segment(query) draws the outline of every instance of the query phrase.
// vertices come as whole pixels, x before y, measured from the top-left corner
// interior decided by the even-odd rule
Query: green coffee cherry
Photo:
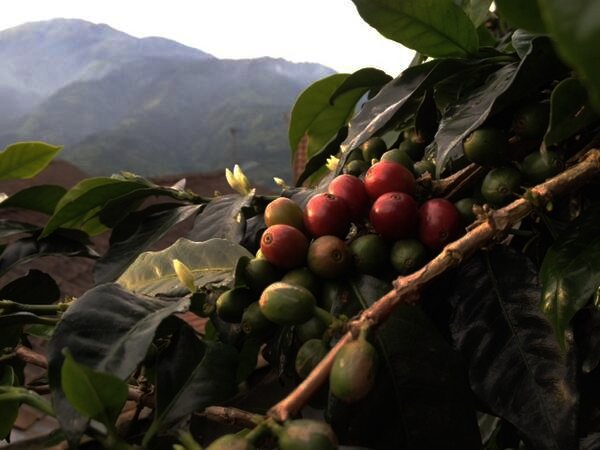
[[[211,443],[205,450],[255,450],[255,446],[244,438],[240,436],[233,434],[228,434],[221,437]]]
[[[273,333],[276,328],[276,324],[268,320],[261,311],[258,302],[254,302],[248,306],[248,308],[243,313],[241,321],[241,327],[243,332],[252,337],[262,338],[267,337]]]
[[[494,206],[503,206],[509,203],[516,198],[516,193],[519,189],[521,184],[521,174],[517,169],[510,167],[502,167],[493,169],[487,174],[482,182],[481,188],[481,192],[485,200]]]
[[[331,427],[326,423],[313,420],[303,419],[291,421],[286,423],[283,429],[278,435],[278,442],[280,450],[334,450],[338,448],[337,443],[337,439]]]
[[[310,339],[301,346],[297,353],[295,361],[295,369],[297,374],[303,379],[307,377],[310,373],[325,356],[328,352],[329,349],[322,339]]]
[[[255,298],[249,289],[245,288],[235,288],[225,292],[219,296],[216,302],[216,311],[218,316],[224,321],[232,323],[240,323],[245,308],[249,306]]]
[[[259,302],[260,310],[267,319],[279,325],[297,325],[305,322],[313,316],[316,304],[316,300],[312,293],[305,288],[281,282],[276,282],[267,287],[260,296]]]
[[[369,393],[374,384],[377,371],[378,361],[378,356],[377,351],[374,346],[367,341],[362,335],[359,338],[344,345],[335,358],[330,374],[330,390],[333,395],[342,400],[348,403],[352,403],[362,399]]]

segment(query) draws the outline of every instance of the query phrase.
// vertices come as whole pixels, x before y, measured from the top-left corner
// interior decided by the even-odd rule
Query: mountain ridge
[[[335,71],[316,63],[293,63],[281,58],[223,59],[164,38],[136,38],[105,25],[71,19],[29,23],[0,32],[0,52],[9,62],[0,68],[0,98],[8,98],[25,113],[18,117],[4,112],[0,116],[0,145],[5,146],[17,140],[43,140],[66,147],[61,156],[93,175],[106,175],[119,170],[139,171],[141,175],[156,176],[194,170],[213,170],[237,163],[247,167],[263,183],[274,175],[285,177],[289,175],[289,154],[287,140],[287,117],[296,98],[309,84]],[[38,92],[11,82],[11,74],[25,71],[32,58],[44,51],[51,52],[46,58],[60,58],[61,51],[69,53],[54,68],[59,67],[60,76],[55,76],[54,84],[43,84],[52,74],[36,74]],[[32,36],[45,36],[44,42],[25,57],[17,44],[23,42],[36,46]],[[73,73],[63,74],[66,66],[73,66]],[[90,74],[91,66],[102,69]],[[11,50],[20,57],[10,59]]]

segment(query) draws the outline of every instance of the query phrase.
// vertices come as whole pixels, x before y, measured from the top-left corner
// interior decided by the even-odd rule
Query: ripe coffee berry
[[[417,224],[418,205],[411,195],[401,192],[390,192],[382,195],[375,201],[371,208],[369,216],[371,224],[377,233],[388,239],[397,239],[406,238],[412,235],[416,228]]]
[[[329,183],[328,192],[344,200],[350,212],[350,216],[352,220],[355,220],[365,216],[369,207],[369,199],[363,181],[356,177],[348,174],[343,174],[335,178]]]
[[[303,213],[302,208],[291,199],[284,197],[278,197],[266,206],[264,213],[264,219],[267,226],[278,224],[285,224],[290,225],[303,231]]]
[[[277,224],[269,227],[263,232],[260,244],[260,249],[267,261],[276,266],[285,269],[290,269],[304,265],[309,244],[308,238],[298,229],[286,224]]]
[[[427,201],[421,206],[418,213],[419,221],[419,240],[427,247],[432,250],[437,251],[441,250],[444,246],[453,240],[460,234],[462,226],[462,219],[460,214],[455,205],[447,200],[439,198],[435,198]]]
[[[332,194],[326,193],[321,193],[312,197],[307,203],[304,212],[304,225],[309,234],[314,237],[318,237],[326,235],[332,235],[344,238],[349,231],[350,221],[350,212],[348,207],[343,199]]]
[[[397,162],[384,160],[377,163],[370,167],[365,176],[364,183],[367,192],[370,198],[374,200],[386,193],[391,192],[401,192],[412,195],[415,189],[415,179],[412,173],[405,167]]]

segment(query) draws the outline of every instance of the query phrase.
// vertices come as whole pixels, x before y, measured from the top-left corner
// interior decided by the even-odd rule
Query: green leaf
[[[525,29],[532,32],[539,33],[545,33],[545,27],[542,19],[539,5],[537,0],[495,0],[495,4],[500,13],[500,17],[516,27]]]
[[[141,211],[129,214],[124,222],[116,227],[111,237],[110,248],[97,262],[94,268],[95,282],[98,284],[115,280],[136,258],[142,252],[162,237],[175,225],[194,215],[203,206],[197,205],[178,206],[170,203],[170,205],[155,205]],[[124,229],[133,226],[133,232],[125,237],[119,236],[118,240],[114,239]]]
[[[149,187],[147,183],[139,181],[130,181],[114,178],[99,177],[86,179],[82,181],[68,191],[61,199],[56,206],[54,213],[50,218],[43,231],[41,237],[47,236],[60,227],[80,229],[91,235],[97,234],[108,229],[98,220],[97,215],[105,204],[132,191]]]
[[[471,90],[461,93],[460,97],[444,111],[435,140],[437,145],[436,166],[436,176],[440,175],[449,161],[456,159],[463,155],[462,143],[469,133],[481,126],[491,116],[515,104],[537,90],[547,82],[562,76],[566,70],[556,58],[552,45],[548,38],[542,36],[531,40],[528,52],[520,63],[509,63],[504,65],[488,77],[484,84]]]
[[[597,48],[600,41],[600,4],[594,0],[572,0],[568,1],[556,0],[538,0],[539,5],[544,23],[554,42],[561,57],[578,72],[590,92],[590,97],[598,112],[600,112],[600,59],[597,54]]]
[[[76,362],[67,350],[65,356],[61,371],[62,389],[67,399],[76,410],[83,415],[101,422],[109,428],[113,427],[114,423],[127,399],[128,389],[127,383],[108,373],[96,371]]]
[[[222,195],[215,198],[210,201],[196,218],[192,230],[188,233],[187,237],[194,241],[205,241],[214,238],[220,238],[227,239],[238,244],[242,242],[246,233],[248,218],[251,214],[254,214],[253,207],[256,196],[252,193],[244,196],[237,194]]]
[[[11,236],[24,233],[29,233],[40,228],[28,223],[17,221],[2,219],[0,219],[0,239],[4,239]]]
[[[54,279],[49,275],[36,269],[32,269],[24,276],[11,281],[0,289],[0,299],[11,300],[20,303],[36,305],[47,305],[55,302],[60,299],[60,290]]]
[[[400,305],[377,332],[376,339],[385,364],[392,378],[392,389],[387,392],[388,397],[394,394],[401,414],[396,427],[404,433],[407,447],[413,450],[427,450],[437,448],[476,449],[481,447],[474,406],[462,363],[458,354],[442,337],[420,307]],[[354,292],[366,308],[391,289],[390,285],[370,276],[363,275],[352,280]]]
[[[0,153],[0,180],[13,179],[21,179],[32,178],[45,168],[63,147],[54,146],[41,142],[22,142],[8,146],[4,151]]]
[[[0,440],[5,439],[10,433],[13,427],[13,425],[17,417],[20,404],[18,401],[9,401],[0,403]],[[8,386],[8,387],[16,385],[17,381],[13,368],[9,365],[0,366],[1,375],[0,380],[0,386]]]
[[[236,371],[236,379],[238,383],[244,382],[256,369],[258,356],[262,347],[263,343],[260,339],[250,338],[246,338],[239,353],[239,360]]]
[[[352,0],[362,18],[386,37],[414,50],[432,57],[465,57],[476,53],[478,48],[478,36],[475,27],[464,11],[451,0]]]
[[[99,218],[102,223],[107,226],[113,228],[124,219],[129,213],[135,209],[150,197],[158,197],[163,196],[170,197],[177,200],[189,199],[190,196],[179,190],[172,188],[157,186],[140,189],[136,189],[107,202],[102,208],[99,214]]]
[[[450,75],[461,71],[469,63],[465,61],[448,59],[449,60],[434,60],[405,70],[397,78],[386,84],[374,98],[366,102],[356,116],[350,121],[348,136],[342,145],[343,150],[351,150],[357,147],[368,139],[384,129],[392,121],[399,121],[400,117],[405,118],[411,117],[419,103],[422,95],[425,91],[436,83]]]
[[[188,326],[183,326],[170,345],[161,355],[157,369],[157,387],[155,418],[143,441],[146,445],[155,433],[164,426],[172,423],[195,411],[199,411],[212,404],[220,404],[232,396],[237,392],[237,384],[235,376],[238,354],[234,347],[220,342],[205,342],[200,340]]]
[[[13,194],[1,203],[0,201],[0,208],[18,208],[41,212],[45,214],[51,215],[59,201],[67,191],[64,187],[55,185],[39,185],[26,188]]]
[[[460,5],[474,24],[477,29],[484,23],[488,16],[492,0],[460,0]]]
[[[587,211],[564,231],[546,253],[540,272],[540,277],[543,287],[542,291],[541,304],[544,313],[553,325],[557,337],[564,349],[566,345],[565,334],[569,327],[569,323],[577,311],[585,305],[600,286],[600,267],[598,263],[600,256],[600,208],[596,207]]]
[[[145,357],[157,330],[163,321],[176,313],[185,312],[189,306],[189,300],[167,301],[141,295],[132,294],[117,284],[103,284],[88,291],[76,300],[62,316],[49,343],[47,352],[49,363],[48,376],[55,411],[69,442],[77,444],[86,427],[87,419],[81,416],[68,401],[62,389],[61,371],[64,358],[63,349],[68,348],[74,359],[92,370],[109,373],[122,380],[126,380]]]
[[[324,167],[329,157],[337,154],[339,151],[341,143],[347,138],[348,128],[344,126],[338,130],[338,132],[323,148],[312,156],[307,163],[303,171],[296,182],[296,186],[300,186],[314,174]]]
[[[358,88],[362,88],[366,90],[364,91],[377,89],[389,82],[393,78],[380,69],[370,68],[363,68],[349,75],[335,91],[331,96],[330,100],[330,104],[334,104],[338,97],[348,92]]]
[[[568,450],[576,448],[578,401],[574,378],[561,352],[550,325],[538,307],[541,293],[537,269],[523,254],[504,246],[497,246],[491,252],[478,254],[463,265],[447,279],[447,285],[439,289],[446,297],[450,306],[450,331],[454,345],[461,353],[468,372],[471,389],[485,410],[510,422],[524,437],[529,447],[536,449]]]
[[[350,75],[346,74],[335,74],[314,83],[301,93],[292,109],[289,130],[289,140],[293,159],[300,141],[304,135],[308,135],[308,146],[307,157],[310,158],[328,142],[348,120],[354,112],[356,104],[368,89],[363,86],[349,90],[336,97],[334,104],[329,101]]]
[[[196,284],[199,288],[209,283],[218,284],[225,284],[232,281],[233,271],[240,257],[244,256],[251,257],[253,256],[243,247],[224,239],[213,239],[203,242],[194,242],[181,238],[171,246],[159,252],[147,252],[140,255],[136,260],[121,276],[117,281],[123,286],[132,291],[147,294],[187,292],[187,288],[181,285],[173,268],[172,261],[178,259],[191,269]]]
[[[43,239],[36,239],[32,237],[18,240],[9,244],[0,255],[0,276],[7,272],[17,264],[21,264],[36,258],[52,255],[77,256],[92,258],[96,258],[98,254],[79,239],[75,239],[58,233]]]
[[[574,78],[569,78],[560,82],[554,89],[551,95],[550,122],[548,129],[544,137],[544,142],[547,146],[556,145],[575,134],[598,119],[598,117],[590,103],[588,93],[580,81]]]

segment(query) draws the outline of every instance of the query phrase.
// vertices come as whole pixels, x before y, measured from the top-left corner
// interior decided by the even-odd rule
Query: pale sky
[[[408,66],[414,52],[383,37],[360,18],[351,0],[171,0],[167,1],[145,0],[20,0],[13,2],[3,2],[0,18],[0,30],[31,21],[45,20],[58,17],[83,19],[97,23],[103,23],[137,37],[158,36],[168,38],[210,53],[219,58],[250,58],[264,56],[281,57],[296,62],[317,62],[328,66],[339,72],[352,72],[363,67],[376,67],[395,77]]]

